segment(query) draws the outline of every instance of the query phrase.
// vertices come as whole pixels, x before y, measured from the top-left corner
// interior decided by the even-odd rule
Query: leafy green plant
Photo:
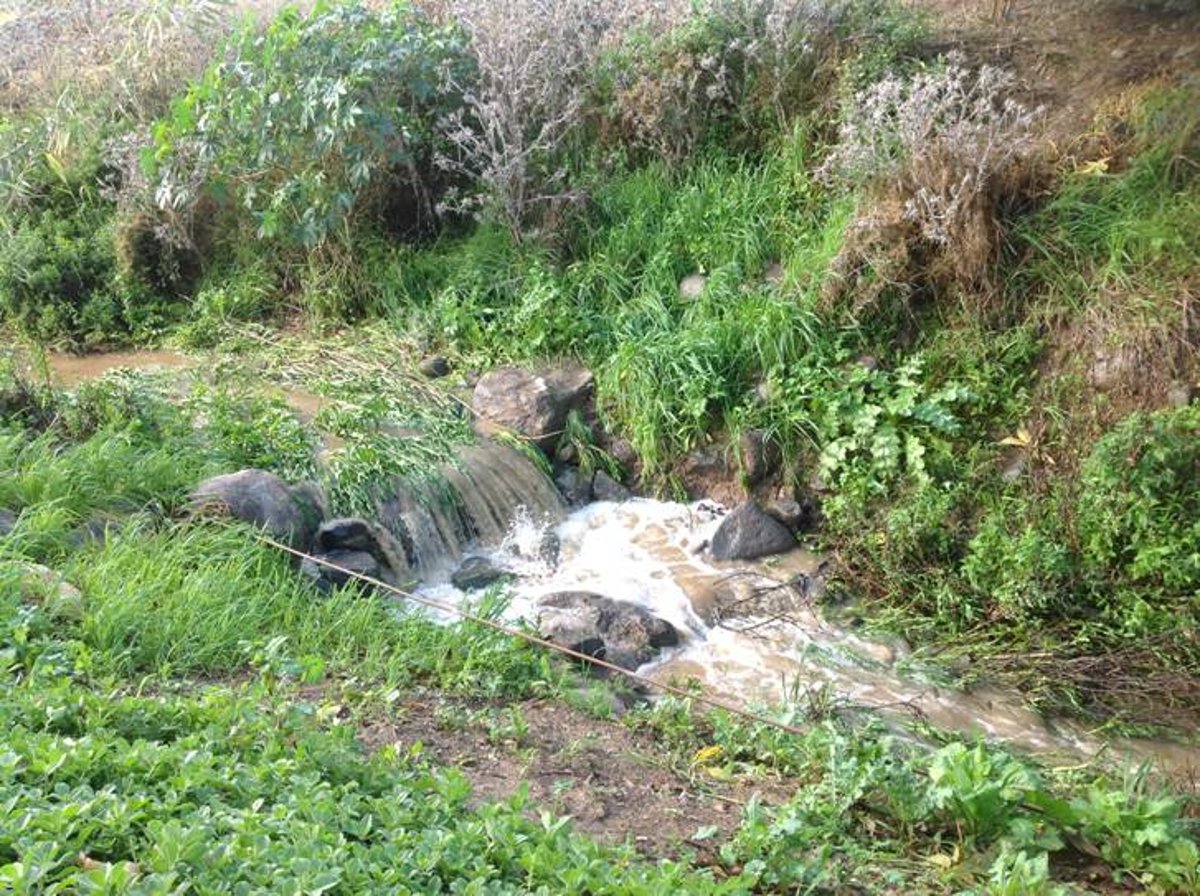
[[[1081,471],[1081,491],[1077,524],[1085,563],[1091,573],[1104,580],[1118,575],[1128,581],[1174,594],[1193,593],[1200,582],[1200,406],[1189,407],[1129,416],[1099,441],[1084,461]]]
[[[385,200],[408,210],[392,224],[399,233],[435,230],[436,186],[431,173],[435,120],[455,107],[456,97],[438,89],[446,77],[469,67],[457,29],[435,25],[407,2],[391,2],[379,10],[354,2],[341,4],[318,3],[307,15],[291,9],[275,18],[262,36],[247,27],[231,42],[227,58],[214,65],[157,126],[152,156],[156,202],[163,208],[186,213],[208,199],[226,207],[242,231],[284,248],[315,249],[328,241],[346,241],[358,222],[386,216]]]
[[[932,756],[929,764],[930,796],[934,808],[948,813],[955,822],[961,824],[964,835],[987,841],[1010,832],[1014,827],[1023,802],[1031,793],[1045,786],[1029,766],[1001,753],[988,750],[981,744],[969,747],[961,743],[952,743],[939,750]]]
[[[935,463],[949,450],[950,438],[960,431],[959,414],[976,399],[965,387],[952,383],[933,389],[922,377],[923,357],[914,354],[891,372],[854,363],[848,369],[838,391],[821,395],[814,417],[821,444],[820,471],[827,481],[855,501],[884,494],[904,478],[923,485],[931,480],[931,462]]]

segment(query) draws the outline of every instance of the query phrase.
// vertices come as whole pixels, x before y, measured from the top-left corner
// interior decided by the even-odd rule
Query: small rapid
[[[824,618],[819,607],[822,560],[801,549],[760,562],[715,563],[705,553],[725,509],[708,501],[689,504],[635,499],[590,504],[557,521],[520,511],[504,536],[490,548],[478,546],[473,552],[509,574],[507,618],[534,620],[541,600],[557,592],[586,591],[636,605],[673,624],[681,641],[638,670],[641,675],[662,683],[700,682],[709,694],[747,706],[784,704],[804,694],[834,706],[867,707],[907,732],[914,721],[999,742],[1049,761],[1080,762],[1110,753],[1120,760],[1156,763],[1163,772],[1180,773],[1200,766],[1196,750],[1161,741],[1104,742],[1071,724],[1050,722],[1025,706],[1019,695],[985,687],[968,692],[955,687],[942,669],[914,659],[902,643],[870,639]],[[441,574],[422,583],[419,595],[446,604],[465,605],[471,598]],[[546,559],[544,547],[548,539],[557,545],[557,558]]]

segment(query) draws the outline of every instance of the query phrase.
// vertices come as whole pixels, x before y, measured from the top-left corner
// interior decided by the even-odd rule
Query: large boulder
[[[551,594],[539,601],[538,632],[545,639],[588,656],[602,659],[628,669],[634,669],[652,660],[659,649],[679,644],[679,634],[670,623],[635,605],[590,592],[568,591]]]
[[[291,486],[272,473],[256,468],[209,478],[194,489],[190,497],[190,508],[195,513],[220,513],[261,528],[270,536],[299,550],[306,551],[311,548],[324,514],[321,493],[314,485]]]
[[[584,411],[592,396],[594,381],[591,372],[577,367],[539,373],[516,367],[503,367],[485,374],[476,385],[472,398],[472,408],[477,418],[476,429],[483,435],[493,435],[497,430],[513,432],[530,440],[548,454],[552,452],[560,437],[571,409]]]
[[[722,522],[712,538],[711,552],[714,559],[722,561],[731,560],[747,560],[787,552],[796,546],[796,540],[787,527],[768,514],[753,501],[747,501],[735,508]]]

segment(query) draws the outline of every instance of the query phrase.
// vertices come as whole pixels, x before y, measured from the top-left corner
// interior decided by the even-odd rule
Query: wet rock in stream
[[[466,558],[451,576],[451,583],[460,590],[466,592],[485,589],[491,585],[506,578],[509,574],[487,557],[476,556]]]
[[[374,579],[382,579],[382,569],[377,559],[371,554],[365,551],[343,550],[334,550],[314,555],[315,559],[305,558],[301,564],[301,572],[313,580],[319,590],[325,593],[344,586],[352,581],[360,581],[358,576],[364,576]],[[373,590],[374,586],[364,581],[364,586]]]
[[[735,508],[721,523],[712,538],[711,551],[713,558],[719,561],[738,560],[748,560],[786,552],[796,547],[796,540],[787,527],[767,513],[753,501],[747,501]]]
[[[548,454],[552,452],[562,433],[570,410],[583,410],[591,399],[594,383],[591,372],[580,368],[569,368],[538,373],[514,367],[504,367],[486,373],[476,384],[472,398],[472,408],[478,419],[476,429],[484,436],[490,435],[497,429],[510,431],[528,439]]]
[[[539,635],[557,645],[633,670],[652,660],[659,650],[679,644],[679,634],[670,623],[633,604],[619,601],[591,592],[569,591],[556,593],[542,599],[539,604],[537,624]]]

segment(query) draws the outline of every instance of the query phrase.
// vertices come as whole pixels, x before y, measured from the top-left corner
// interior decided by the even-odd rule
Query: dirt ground
[[[407,699],[394,714],[370,720],[359,726],[359,740],[371,751],[394,745],[405,751],[420,743],[426,756],[437,765],[457,768],[469,778],[476,802],[485,803],[505,799],[527,784],[533,804],[571,817],[575,828],[607,843],[631,842],[640,852],[660,858],[692,853],[701,861],[713,859],[715,850],[739,827],[742,808],[753,796],[770,805],[786,800],[796,785],[774,777],[749,777],[718,781],[701,766],[673,765],[669,752],[649,733],[636,731],[616,719],[604,719],[556,700],[535,700],[509,706],[461,702],[432,693]]]
[[[1124,92],[1152,82],[1200,78],[1200,5],[1187,12],[1174,11],[1168,0],[1008,0],[909,0],[910,5],[932,11],[940,47],[947,51],[959,46],[970,58],[1014,68],[1032,100],[1046,108],[1049,133],[1061,152],[1071,153],[1074,143],[1085,137],[1098,109]]]

